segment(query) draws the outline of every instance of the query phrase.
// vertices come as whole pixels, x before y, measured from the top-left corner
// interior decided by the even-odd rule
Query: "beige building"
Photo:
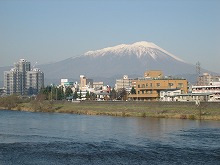
[[[133,86],[136,91],[136,94],[130,94],[129,97],[130,99],[137,100],[150,100],[148,101],[155,100],[159,100],[160,96],[160,91],[171,89],[180,89],[183,94],[188,92],[188,83],[186,79],[181,79],[173,78],[169,77],[169,78],[162,77],[161,71],[154,72],[150,72],[150,70],[147,75],[145,71],[145,76],[147,77],[140,79],[132,80],[132,88]]]
[[[87,88],[93,88],[93,79],[89,79],[84,76],[85,75],[80,75],[80,90],[83,90]]]
[[[163,72],[159,70],[149,70],[151,71],[147,71],[144,73],[144,77],[147,78],[159,78],[163,77]]]
[[[118,90],[123,88],[128,92],[130,92],[132,83],[132,79],[128,78],[128,75],[124,75],[122,79],[118,79],[116,80],[115,89]]]
[[[198,80],[197,85],[205,86],[210,85],[211,85],[212,82],[220,82],[220,76],[214,76],[208,73],[203,73],[203,75],[198,77]]]

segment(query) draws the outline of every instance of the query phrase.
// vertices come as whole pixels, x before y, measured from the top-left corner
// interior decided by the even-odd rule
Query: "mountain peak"
[[[148,56],[156,60],[158,58],[161,56],[164,56],[164,54],[179,61],[184,62],[183,60],[175,56],[151,42],[142,41],[131,44],[121,44],[116,46],[104,48],[99,50],[91,51],[86,52],[84,55],[86,56],[97,57],[109,55],[125,56],[128,55],[135,55],[139,58],[143,57],[144,56]]]
[[[135,46],[141,46],[149,48],[157,48],[158,46],[151,42],[141,41],[139,42],[137,42],[130,45]]]

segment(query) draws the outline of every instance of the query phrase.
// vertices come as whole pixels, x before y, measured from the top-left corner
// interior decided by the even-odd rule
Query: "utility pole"
[[[56,88],[56,102],[57,100],[57,86]]]
[[[51,89],[51,102],[52,100],[52,87]]]
[[[197,85],[201,84],[200,83],[200,79],[199,81],[200,77],[201,69],[201,65],[199,61],[196,63],[196,67],[197,79]]]
[[[53,98],[53,91],[52,93],[53,87],[52,83],[51,86],[51,102]]]
[[[199,110],[199,118],[201,121],[201,109],[200,100],[197,99],[195,102],[195,104]]]

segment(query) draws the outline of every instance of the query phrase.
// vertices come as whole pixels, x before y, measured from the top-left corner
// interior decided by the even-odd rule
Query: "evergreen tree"
[[[90,94],[90,100],[95,100],[96,98],[96,94],[92,92]]]
[[[88,100],[90,98],[90,94],[87,90],[86,96],[86,100]]]
[[[117,93],[114,88],[110,91],[110,99],[112,100],[116,99]]]
[[[67,87],[65,91],[65,97],[69,97],[72,96],[73,92],[71,88],[69,87]]]
[[[77,91],[75,91],[73,95],[73,99],[77,99],[78,98]]]
[[[136,94],[136,91],[134,87],[132,87],[131,92],[131,94]]]
[[[64,97],[63,86],[62,86],[58,88],[57,89],[57,98],[58,100],[62,100]]]
[[[80,99],[82,98],[81,89],[80,92],[78,96],[79,100]]]

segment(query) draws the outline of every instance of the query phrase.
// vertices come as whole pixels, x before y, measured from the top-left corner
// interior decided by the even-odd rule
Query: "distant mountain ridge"
[[[125,74],[130,76],[135,75],[141,77],[146,70],[162,70],[165,75],[177,75],[179,76],[184,75],[186,79],[189,74],[191,79],[195,79],[196,72],[195,65],[188,63],[176,56],[161,48],[155,44],[151,42],[142,41],[131,44],[123,44],[111,47],[104,48],[99,50],[89,51],[81,55],[81,56],[69,58],[58,62],[42,65],[36,66],[41,69],[45,74],[46,84],[55,83],[59,83],[61,78],[68,78],[74,80],[79,80],[79,75],[84,75],[87,77],[92,78],[96,81],[103,81],[108,84],[111,83],[110,85],[114,85],[115,79],[120,78]],[[201,69],[201,73],[205,72],[214,73],[206,70]],[[3,77],[3,71],[1,75]]]

